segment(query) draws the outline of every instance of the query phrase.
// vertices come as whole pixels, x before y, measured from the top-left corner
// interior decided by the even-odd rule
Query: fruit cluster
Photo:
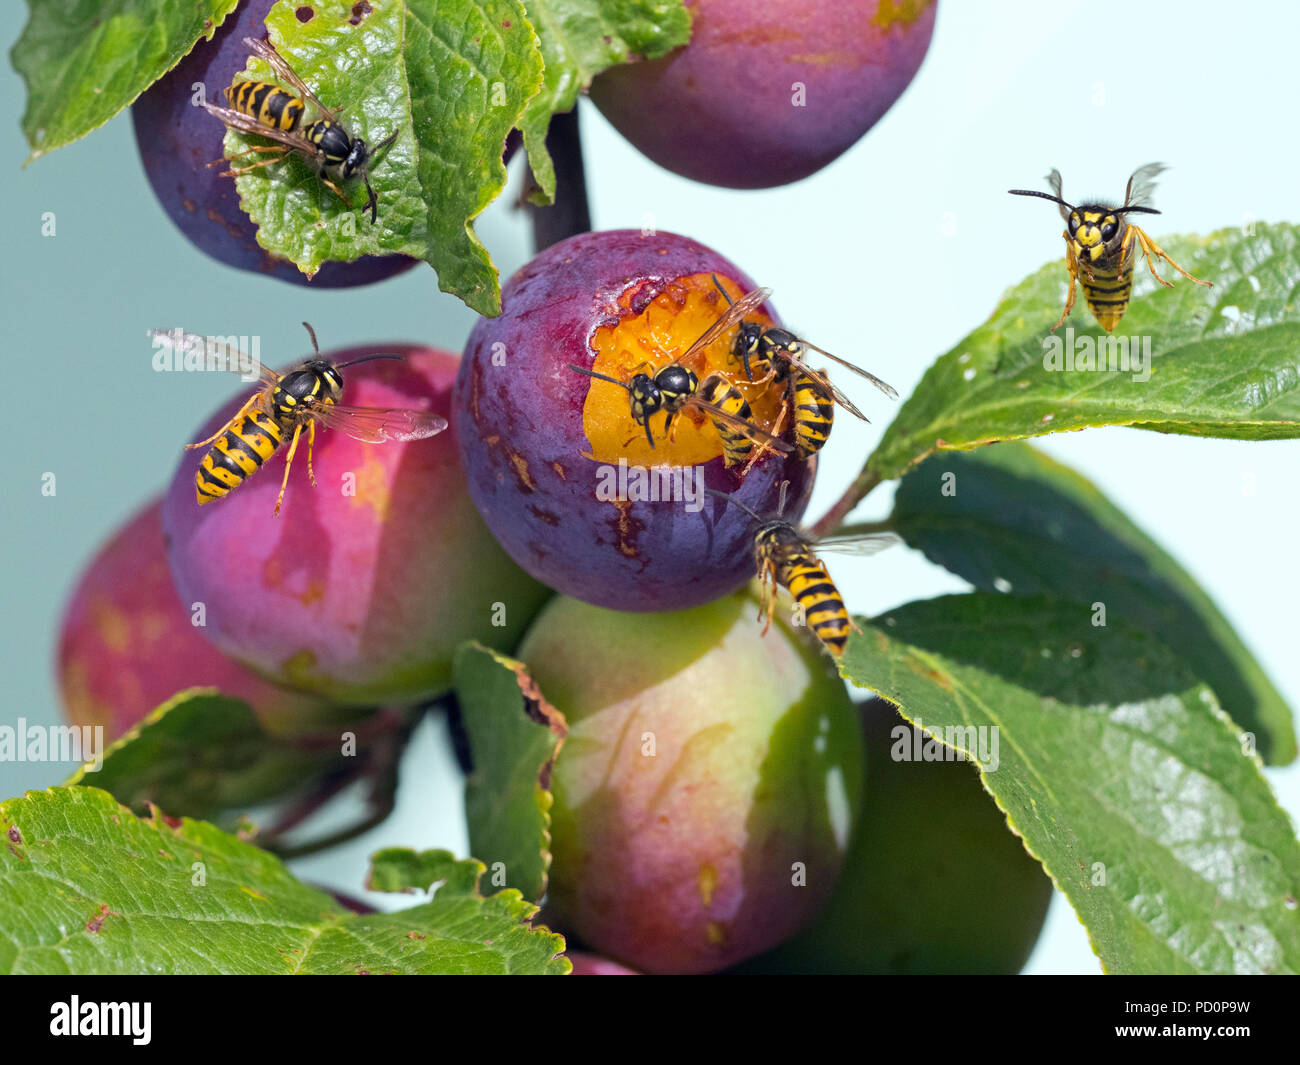
[[[65,619],[59,671],[70,718],[121,734],[177,690],[201,683],[247,699],[270,732],[309,733],[353,709],[420,707],[450,697],[456,650],[471,642],[517,656],[566,723],[566,740],[553,768],[548,919],[582,945],[645,972],[714,972],[739,963],[916,969],[907,938],[872,925],[845,950],[821,921],[800,944],[799,930],[835,908],[837,879],[876,891],[930,890],[929,915],[955,903],[921,859],[878,877],[875,844],[888,793],[877,808],[863,762],[880,762],[879,712],[868,729],[831,664],[852,623],[797,525],[807,503],[834,406],[857,408],[803,359],[808,346],[782,329],[764,290],[719,253],[674,233],[582,233],[545,250],[504,285],[501,316],[477,322],[461,358],[423,345],[385,345],[386,359],[371,347],[317,354],[294,373],[265,371],[260,392],[235,398],[201,426],[166,491],[108,544],[83,576]],[[734,23],[759,16],[712,0],[695,0],[695,43],[662,64],[630,64],[599,81],[592,95],[634,143],[669,167],[721,185],[754,186],[797,180],[833,160],[879,118],[909,81],[928,45],[933,8],[882,4],[870,31],[845,34],[840,6],[822,4],[796,41],[756,40],[761,53],[783,50],[796,85],[836,101],[812,122],[778,120],[768,90],[732,91],[735,72],[769,68],[738,43]],[[191,85],[229,85],[272,4],[252,0],[143,97],[133,111],[145,169],[168,214],[195,243],[224,262],[298,283],[303,275],[259,249],[230,184],[205,164],[222,156],[222,125],[194,118]],[[1028,900],[1008,946],[948,938],[953,954],[974,966],[1015,967],[1038,926],[1046,883],[1018,848],[1004,848],[989,882]],[[983,813],[980,831],[1006,834],[972,775],[951,775],[922,834],[942,850],[945,804]],[[401,257],[325,266],[314,286],[378,281],[411,265]],[[827,64],[792,58],[829,26],[848,50]],[[772,583],[788,586],[800,609],[773,619]],[[260,471],[276,451],[308,454],[280,472]],[[747,585],[756,575],[767,581],[767,624]],[[693,116],[664,143],[662,113]],[[405,411],[424,432],[393,431]]]

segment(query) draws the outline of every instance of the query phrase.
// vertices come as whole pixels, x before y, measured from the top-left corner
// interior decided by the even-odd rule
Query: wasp
[[[200,355],[204,368],[258,374],[263,384],[215,434],[202,441],[185,446],[189,450],[210,446],[195,475],[196,499],[200,506],[229,494],[260,469],[288,438],[289,444],[282,483],[273,514],[278,516],[301,433],[307,429],[308,473],[315,487],[312,454],[317,423],[363,442],[376,443],[391,440],[411,441],[433,436],[448,427],[446,419],[430,411],[349,406],[340,403],[344,369],[376,359],[403,359],[397,354],[372,354],[338,365],[321,358],[314,329],[304,321],[316,356],[283,374],[261,365],[256,359],[217,340],[179,331],[150,330],[150,336],[167,342],[190,359]]]
[[[364,182],[369,198],[363,210],[371,212],[372,224],[377,220],[377,197],[368,178],[368,163],[396,139],[397,130],[372,148],[362,138],[352,136],[337,119],[342,110],[325,108],[269,42],[246,37],[243,44],[270,65],[278,78],[293,88],[292,93],[272,81],[236,79],[224,92],[230,108],[204,103],[204,108],[230,128],[277,142],[274,147],[258,146],[237,154],[231,160],[256,152],[268,153],[269,157],[247,166],[223,171],[223,176],[236,176],[279,161],[288,153],[296,153],[318,169],[323,182],[351,208],[353,204],[329,175],[345,181],[358,177]],[[303,117],[309,106],[320,116],[304,125]],[[218,165],[228,161],[222,159],[208,165]]]
[[[581,374],[619,386],[629,393],[631,416],[636,424],[643,427],[650,447],[656,446],[649,420],[660,411],[665,411],[664,436],[669,435],[675,415],[686,408],[696,408],[710,418],[722,439],[725,464],[728,468],[743,463],[753,453],[755,442],[783,453],[790,453],[794,447],[754,424],[752,411],[742,392],[719,375],[711,375],[701,383],[696,373],[678,362],[662,368],[653,376],[638,371],[628,383],[569,363],[569,368]]]
[[[776,603],[776,585],[785,588],[801,609],[807,625],[826,648],[837,658],[843,653],[849,632],[858,631],[825,565],[818,556],[818,552],[836,551],[870,555],[900,541],[893,533],[874,533],[813,540],[783,518],[789,481],[781,484],[777,515],[769,517],[762,516],[732,496],[713,489],[704,491],[738,507],[755,520],[753,554],[762,595],[759,618],[766,616],[764,635],[770,626]]]
[[[830,379],[826,373],[812,368],[804,360],[810,351],[822,354],[869,381],[889,397],[896,399],[899,395],[894,388],[865,370],[818,347],[782,328],[767,328],[746,318],[771,297],[771,288],[756,289],[733,301],[714,274],[713,283],[728,304],[727,310],[683,355],[683,362],[717,341],[730,326],[739,325],[730,350],[733,357],[740,360],[748,380],[755,381],[755,368],[761,374],[760,383],[775,382],[785,388],[785,404],[774,431],[778,432],[788,409],[791,413],[798,456],[805,459],[819,451],[829,437],[836,403],[864,422],[869,420]]]
[[[1141,250],[1152,276],[1164,287],[1173,287],[1156,270],[1154,258],[1163,259],[1185,277],[1199,285],[1212,286],[1212,282],[1197,279],[1176,262],[1139,227],[1123,217],[1134,213],[1157,214],[1161,213],[1149,205],[1156,177],[1168,167],[1156,162],[1136,169],[1129,179],[1123,204],[1117,208],[1099,202],[1074,206],[1062,198],[1062,177],[1054,168],[1046,178],[1053,194],[1034,190],[1012,189],[1009,194],[1044,198],[1056,202],[1067,227],[1063,234],[1066,243],[1069,286],[1066,306],[1052,333],[1067,319],[1076,299],[1076,281],[1082,285],[1088,306],[1103,329],[1112,332],[1124,314],[1130,300],[1137,250]]]

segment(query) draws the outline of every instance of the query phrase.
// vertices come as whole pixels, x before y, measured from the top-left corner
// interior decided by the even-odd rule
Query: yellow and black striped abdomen
[[[232,420],[201,462],[195,477],[197,503],[201,505],[226,495],[259,469],[284,441],[283,429],[270,414],[257,408]]]
[[[805,621],[821,642],[836,656],[842,655],[851,625],[849,615],[835,585],[824,566],[809,549],[788,555],[779,565],[777,579],[803,609]]]
[[[701,385],[697,393],[699,398],[721,409],[728,414],[747,422],[753,422],[752,409],[738,388],[718,376],[708,377]],[[712,422],[718,432],[722,442],[726,467],[743,464],[754,450],[754,442],[740,430],[716,418],[711,418]]]
[[[253,118],[261,124],[284,131],[292,131],[296,129],[304,111],[304,101],[271,82],[257,81],[236,81],[225,92],[233,110]]]
[[[1133,257],[1129,256],[1126,263],[1122,260],[1116,265],[1099,262],[1093,265],[1090,273],[1085,269],[1080,271],[1080,280],[1088,306],[1103,329],[1111,333],[1122,317],[1130,301],[1133,278]]]
[[[809,374],[792,371],[789,384],[797,452],[798,456],[805,459],[816,453],[824,446],[831,432],[834,414],[834,402]]]

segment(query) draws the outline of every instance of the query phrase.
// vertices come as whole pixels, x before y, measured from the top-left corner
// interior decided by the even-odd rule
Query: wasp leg
[[[353,205],[349,198],[344,194],[340,188],[327,178],[322,175],[321,181],[337,195],[342,199],[349,209],[353,209]]]
[[[319,486],[315,477],[312,462],[313,456],[315,429],[316,422],[313,419],[309,424],[307,466],[310,480],[314,488]]]
[[[765,636],[771,625],[776,603],[776,591],[775,568],[773,561],[769,558],[765,560],[759,572],[758,577],[761,588],[761,596],[759,613],[756,620],[763,620],[766,615],[764,628],[761,635]]]
[[[228,163],[247,155],[258,152],[276,152],[278,158],[290,150],[287,146],[255,146],[228,157],[221,157],[205,165],[209,168]]]
[[[1125,240],[1127,245],[1129,233],[1134,235],[1145,257],[1149,270],[1159,283],[1167,287],[1172,287],[1171,283],[1162,278],[1156,270],[1152,256],[1165,260],[1186,278],[1197,284],[1212,287],[1213,283],[1196,278],[1175,261],[1138,226],[1130,224]]]
[[[742,480],[747,476],[752,468],[769,449],[770,445],[766,439],[757,444],[750,458],[740,474]],[[772,437],[778,438],[788,409],[790,404],[783,401],[779,414],[770,431]],[[790,397],[790,402],[793,403],[793,397]]]
[[[1050,331],[1054,333],[1066,320],[1075,302],[1077,281],[1079,269],[1079,264],[1074,252],[1073,245],[1069,238],[1068,233],[1063,233],[1067,246],[1067,267],[1069,274],[1069,288],[1065,308],[1060,318]]]
[[[222,425],[218,431],[210,437],[202,441],[185,445],[186,450],[198,449],[211,444],[223,435],[232,424],[240,418],[247,414],[249,410],[255,406],[261,397],[261,393],[254,393],[231,419]]]
[[[223,171],[220,176],[238,176],[266,166],[280,162],[284,156],[290,149],[285,148],[283,149],[271,149],[279,153],[269,158],[262,160],[244,167]]]
[[[285,470],[281,488],[275,506],[274,515],[278,516],[287,485],[292,462],[303,426],[302,422],[297,422],[285,462]]]

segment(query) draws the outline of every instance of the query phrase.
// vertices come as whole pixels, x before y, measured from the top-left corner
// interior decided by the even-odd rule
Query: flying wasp
[[[739,465],[749,458],[757,442],[785,454],[795,450],[792,446],[754,424],[752,410],[740,390],[715,373],[700,383],[696,373],[678,362],[658,370],[653,377],[643,372],[637,372],[628,383],[569,363],[569,368],[581,374],[619,386],[629,393],[631,417],[636,424],[643,427],[650,447],[656,446],[649,420],[660,411],[665,411],[664,436],[669,435],[675,415],[688,408],[698,409],[712,421],[722,440],[726,468]]]
[[[818,552],[837,551],[847,553],[872,554],[900,541],[893,533],[875,533],[813,540],[783,518],[789,481],[781,484],[777,516],[764,517],[730,495],[711,489],[704,491],[738,507],[755,520],[753,555],[762,592],[759,619],[766,615],[765,634],[770,626],[776,603],[776,585],[785,588],[801,609],[807,625],[835,658],[843,654],[849,631],[858,631],[827,569],[818,556]]]
[[[760,382],[774,382],[785,387],[785,405],[773,431],[779,433],[787,408],[791,413],[797,450],[800,458],[807,458],[819,451],[829,437],[836,403],[864,422],[869,420],[829,378],[826,373],[810,367],[804,360],[810,351],[822,354],[869,381],[889,397],[895,399],[899,396],[894,388],[865,370],[806,341],[787,330],[776,327],[767,328],[745,318],[771,297],[771,288],[756,289],[733,301],[714,274],[713,283],[728,304],[728,308],[684,354],[681,361],[686,361],[715,342],[733,325],[738,325],[730,353],[741,362],[748,380],[755,381],[755,369],[760,373]]]
[[[255,358],[218,340],[180,331],[149,330],[150,337],[169,343],[189,361],[199,357],[205,369],[257,374],[263,384],[224,425],[206,440],[185,446],[189,450],[210,446],[195,475],[196,499],[200,506],[229,494],[253,474],[289,439],[284,475],[273,513],[278,516],[301,433],[307,429],[307,466],[313,487],[317,484],[311,464],[317,423],[368,444],[391,440],[412,441],[432,436],[447,428],[447,420],[430,411],[349,406],[339,403],[343,389],[342,369],[377,359],[403,359],[398,354],[373,354],[338,365],[321,358],[314,329],[304,321],[315,355],[282,375],[260,364]]]
[[[1212,286],[1212,282],[1197,279],[1175,261],[1139,227],[1122,217],[1133,213],[1160,214],[1149,204],[1157,176],[1168,167],[1158,162],[1139,167],[1129,178],[1123,205],[1114,207],[1101,203],[1071,204],[1062,198],[1062,177],[1054,168],[1046,178],[1053,194],[1034,190],[1012,189],[1009,194],[1044,198],[1057,203],[1067,227],[1063,234],[1066,243],[1069,289],[1065,308],[1052,333],[1067,319],[1076,299],[1076,281],[1082,285],[1088,306],[1103,329],[1112,332],[1124,314],[1130,301],[1137,250],[1142,252],[1152,276],[1164,287],[1173,287],[1157,271],[1152,257],[1165,260],[1185,277],[1199,285]]]
[[[363,210],[371,212],[372,224],[377,220],[377,198],[368,176],[369,161],[395,141],[397,130],[372,148],[361,137],[353,137],[337,119],[342,110],[325,108],[269,42],[246,37],[243,44],[271,66],[277,78],[293,88],[292,93],[272,81],[235,79],[224,91],[230,108],[203,103],[204,108],[230,128],[277,142],[275,146],[256,146],[238,154],[229,161],[255,152],[268,153],[270,157],[244,167],[225,170],[222,176],[235,176],[276,162],[295,152],[317,168],[323,182],[351,208],[353,204],[330,176],[344,182],[360,176],[370,197]],[[303,118],[308,106],[321,116],[303,125]],[[229,162],[220,158],[209,166]]]

